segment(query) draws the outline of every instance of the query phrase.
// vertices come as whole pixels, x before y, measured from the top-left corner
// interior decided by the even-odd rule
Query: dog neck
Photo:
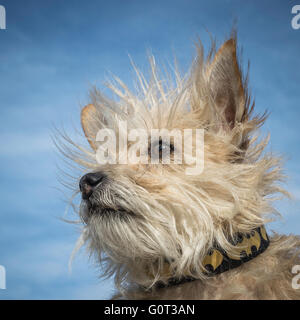
[[[203,260],[202,263],[205,269],[205,275],[210,276],[217,275],[232,269],[236,268],[258,256],[266,250],[270,241],[264,225],[253,230],[249,234],[236,233],[231,243],[235,248],[234,252],[230,254],[218,246],[211,248]],[[196,278],[190,277],[183,277],[179,279],[171,276],[168,281],[166,286],[180,284],[189,281],[197,280]],[[159,283],[157,287],[164,287],[166,285]],[[166,268],[166,273],[169,273],[169,264]]]

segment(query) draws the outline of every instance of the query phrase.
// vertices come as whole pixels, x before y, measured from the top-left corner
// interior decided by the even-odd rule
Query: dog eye
[[[153,145],[153,149],[151,153],[151,144],[150,144],[148,152],[149,156],[154,156],[155,158],[159,158],[159,160],[162,160],[163,153],[169,154],[168,153],[169,150],[171,156],[173,154],[175,149],[173,144],[172,143],[166,144],[168,143],[164,143],[160,138],[159,142],[158,142]]]
[[[163,152],[164,150],[168,150],[170,147],[170,152],[173,152],[174,150],[174,145],[170,143],[170,145],[168,145],[164,143],[160,140],[159,143],[159,152]]]

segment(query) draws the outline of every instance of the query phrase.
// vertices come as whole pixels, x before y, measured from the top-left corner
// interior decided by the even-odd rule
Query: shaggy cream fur
[[[287,194],[278,183],[284,179],[281,170],[281,160],[264,152],[269,138],[258,140],[258,129],[266,119],[266,115],[256,116],[247,88],[248,77],[243,77],[237,57],[236,37],[232,36],[217,52],[214,42],[206,58],[201,43],[197,44],[197,56],[188,74],[182,78],[175,67],[174,77],[165,73],[165,80],[158,69],[154,57],[150,58],[151,72],[149,81],[134,65],[137,77],[137,92],[131,92],[120,79],[116,78],[108,86],[119,99],[109,99],[96,89],[91,92],[91,104],[83,109],[81,121],[92,150],[81,147],[66,138],[78,151],[61,144],[63,153],[81,166],[85,172],[102,172],[106,177],[104,183],[97,187],[88,201],[83,200],[80,209],[80,216],[83,222],[83,230],[77,246],[85,244],[90,253],[94,255],[101,266],[103,275],[114,276],[121,297],[146,299],[300,299],[300,291],[292,288],[292,266],[299,263],[300,238],[272,235],[270,247],[263,253],[240,267],[212,277],[206,275],[202,261],[211,247],[217,245],[230,254],[235,254],[231,240],[237,232],[246,233],[273,220],[275,210],[271,207],[276,194]],[[95,157],[97,147],[96,134],[100,128],[110,128],[119,134],[118,120],[127,121],[128,129],[144,128],[149,132],[153,129],[204,129],[204,171],[199,175],[185,175],[186,164],[178,165],[174,164],[104,165],[98,164]],[[157,283],[168,283],[170,276],[177,278],[192,277],[197,280],[175,286],[157,287]]]

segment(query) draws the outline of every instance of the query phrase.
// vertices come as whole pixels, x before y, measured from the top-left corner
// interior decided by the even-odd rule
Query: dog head
[[[197,48],[197,56],[188,75],[182,78],[175,72],[175,85],[162,80],[153,58],[151,58],[151,76],[148,82],[135,66],[139,90],[133,94],[120,79],[114,79],[118,84],[109,84],[110,89],[120,98],[116,101],[109,99],[96,89],[91,93],[91,104],[83,108],[81,116],[82,127],[92,149],[84,152],[88,159],[74,158],[86,168],[86,174],[78,179],[82,198],[79,214],[84,224],[83,238],[90,251],[94,253],[108,274],[115,274],[118,285],[124,280],[150,286],[158,281],[166,281],[171,277],[191,276],[198,278],[204,277],[203,258],[215,243],[229,253],[232,249],[231,239],[235,232],[247,232],[265,223],[272,211],[268,195],[282,191],[275,183],[280,177],[279,159],[261,154],[268,141],[256,142],[255,132],[265,120],[265,116],[255,116],[247,89],[247,77],[243,77],[238,62],[236,40],[234,36],[225,42],[217,51],[213,47],[205,59],[201,44]],[[199,146],[200,150],[200,170],[194,170],[193,160]],[[164,139],[164,132],[153,137],[154,130],[166,130],[173,133],[171,140]],[[114,161],[101,162],[98,155],[105,155]],[[161,158],[166,149],[169,156],[166,162]],[[107,133],[106,138],[98,135],[99,131]],[[191,151],[187,156],[185,146],[190,146]],[[137,161],[127,161],[130,156]]]

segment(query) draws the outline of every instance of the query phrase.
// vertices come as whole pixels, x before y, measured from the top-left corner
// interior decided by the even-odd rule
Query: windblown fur
[[[65,155],[80,165],[84,173],[101,171],[107,176],[102,186],[96,189],[89,200],[81,202],[79,213],[83,226],[79,246],[84,244],[100,264],[103,275],[115,277],[116,286],[124,297],[134,298],[193,299],[299,299],[300,291],[292,288],[292,266],[299,263],[299,237],[274,235],[271,239],[271,245],[264,253],[238,268],[213,277],[205,276],[202,262],[209,249],[216,244],[228,252],[234,254],[230,240],[236,232],[245,233],[271,221],[276,213],[271,204],[279,194],[287,194],[279,184],[284,178],[281,171],[281,160],[264,151],[269,139],[258,139],[258,129],[265,121],[266,115],[259,116],[254,114],[254,106],[247,89],[248,78],[242,76],[236,53],[236,39],[234,35],[217,51],[214,43],[206,57],[201,44],[197,44],[197,56],[188,74],[182,78],[176,70],[173,75],[165,74],[158,70],[154,57],[150,58],[151,70],[149,80],[134,66],[137,77],[137,87],[134,93],[117,77],[108,86],[119,99],[109,99],[96,89],[91,92],[91,105],[82,110],[82,125],[92,149],[84,148],[66,138],[77,151],[61,143],[60,147]],[[149,131],[154,128],[179,129],[205,129],[204,170],[199,176],[185,175],[186,164],[178,165],[147,164],[133,165],[98,165],[95,156],[97,147],[96,134],[100,128],[110,128],[118,132],[118,120],[127,120],[128,130],[140,127]],[[156,283],[166,283],[171,275],[177,278],[192,277],[199,280],[157,290]]]

